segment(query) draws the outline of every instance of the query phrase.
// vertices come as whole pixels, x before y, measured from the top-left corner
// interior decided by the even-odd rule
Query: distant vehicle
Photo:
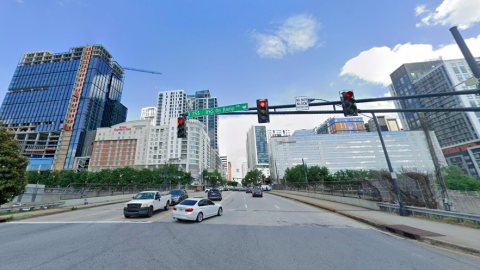
[[[246,193],[252,193],[252,188],[248,187],[246,189]]]
[[[233,192],[234,191],[241,191],[241,189],[239,188],[234,188]]]
[[[209,199],[197,198],[193,198],[185,200],[173,208],[172,215],[173,219],[184,220],[197,220],[195,221],[200,222],[205,218],[217,215],[217,216],[221,216],[223,213],[223,209],[221,204],[216,204]]]
[[[261,190],[257,188],[258,189],[254,189],[252,192],[252,197],[263,197],[262,190]]]
[[[134,196],[132,200],[126,203],[124,209],[124,215],[127,219],[132,216],[146,216],[151,217],[156,210],[163,208],[164,210],[168,210],[170,205],[171,200],[171,196],[170,194],[162,196],[159,191],[143,191]]]
[[[184,200],[188,198],[188,196],[186,192],[186,190],[172,190],[168,193],[171,195],[171,203],[169,204],[173,205],[177,204]]]
[[[208,193],[208,199],[214,200],[212,199],[222,200],[222,192],[221,194],[220,190],[216,189],[211,189]]]
[[[261,188],[263,191],[271,191],[272,190],[271,186],[267,185],[262,185]]]
[[[212,188],[213,187],[208,187],[205,189],[205,193],[211,190]]]

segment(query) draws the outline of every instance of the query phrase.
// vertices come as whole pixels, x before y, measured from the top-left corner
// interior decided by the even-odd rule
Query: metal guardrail
[[[65,202],[60,202],[56,203],[41,204],[35,205],[27,205],[12,207],[10,208],[0,209],[0,213],[5,212],[25,211],[28,211],[38,209],[44,209],[61,205],[65,204]]]
[[[457,219],[457,222],[462,222],[466,220],[472,221],[475,225],[479,225],[480,221],[480,215],[471,214],[456,212],[447,211],[430,209],[410,206],[406,206],[407,211],[413,215],[418,214],[422,214],[429,218],[432,218],[431,215],[435,215],[439,217],[439,219],[443,219],[444,217],[448,217]],[[394,212],[399,209],[399,205],[383,203],[377,203],[382,210],[386,210],[389,212]]]

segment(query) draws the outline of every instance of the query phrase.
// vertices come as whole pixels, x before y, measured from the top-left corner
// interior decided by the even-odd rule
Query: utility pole
[[[303,157],[302,159],[303,167],[306,180],[307,188],[307,193],[309,189],[308,188],[308,179],[306,169],[305,163]]]
[[[431,155],[435,170],[435,174],[438,182],[440,185],[442,193],[443,204],[444,210],[449,211],[454,211],[454,207],[452,202],[450,201],[447,189],[441,171],[438,158],[434,150],[432,141],[429,130],[427,121],[425,116],[423,112],[421,114],[422,122],[422,126],[428,145],[429,150]]]
[[[167,162],[165,160],[164,171],[164,178],[163,187],[163,191],[165,191],[166,179],[167,166]]]
[[[408,212],[406,208],[404,207],[400,191],[398,185],[396,175],[391,164],[387,151],[382,135],[378,121],[375,115],[376,114],[372,112],[372,116],[374,120],[376,127],[381,143],[387,163],[391,176],[395,191],[399,205],[399,212],[400,216],[408,216]]]

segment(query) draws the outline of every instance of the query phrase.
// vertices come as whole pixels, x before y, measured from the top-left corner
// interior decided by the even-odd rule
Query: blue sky
[[[141,107],[154,106],[158,91],[165,90],[183,89],[188,93],[208,89],[217,97],[220,106],[246,102],[253,106],[257,98],[268,98],[270,105],[293,103],[295,96],[306,96],[336,101],[340,90],[353,89],[357,98],[384,96],[387,92],[388,75],[404,61],[413,62],[441,56],[445,58],[458,56],[448,27],[459,24],[463,36],[472,44],[480,45],[480,18],[477,14],[480,7],[479,0],[447,0],[387,1],[383,0],[291,1],[158,1],[21,0],[1,0],[0,5],[0,79],[0,103],[4,97],[17,63],[24,52],[48,50],[54,53],[68,51],[70,47],[102,43],[122,66],[160,71],[164,75],[155,75],[126,71],[122,102],[129,108],[128,120],[139,119]],[[244,143],[246,128],[256,122],[256,117],[245,116],[234,119],[222,116],[219,136],[221,153],[230,155],[235,169],[240,168],[241,159],[245,160]],[[321,123],[325,116],[292,117],[272,117],[271,127],[288,129],[311,128]],[[391,102],[368,105],[375,107],[392,107]],[[477,47],[471,50],[480,57]]]

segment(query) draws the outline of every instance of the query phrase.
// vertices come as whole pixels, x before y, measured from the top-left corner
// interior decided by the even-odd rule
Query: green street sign
[[[226,106],[207,109],[191,111],[188,112],[188,117],[198,117],[211,115],[224,113],[238,111],[244,110],[248,110],[248,103],[241,103],[243,104],[238,104]]]

